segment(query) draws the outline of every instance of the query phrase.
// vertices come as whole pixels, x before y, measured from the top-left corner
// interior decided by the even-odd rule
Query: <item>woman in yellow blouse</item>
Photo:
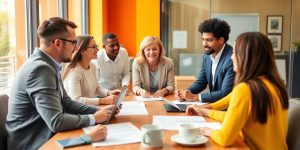
[[[232,57],[235,73],[236,71],[235,86],[232,92],[227,96],[215,103],[206,105],[205,108],[194,105],[188,107],[186,113],[190,115],[195,114],[204,116],[221,121],[222,121],[222,127],[218,130],[211,130],[207,128],[204,128],[204,134],[211,137],[215,142],[223,146],[231,146],[240,134],[250,148],[251,149],[287,149],[286,139],[288,120],[287,122],[288,114],[288,97],[286,89],[282,79],[279,76],[275,63],[274,54],[270,40],[264,35],[258,32],[248,32],[240,35],[236,40]],[[227,109],[227,112],[217,110]]]

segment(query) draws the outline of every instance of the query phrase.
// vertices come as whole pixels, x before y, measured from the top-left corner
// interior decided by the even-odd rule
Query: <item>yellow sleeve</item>
[[[229,94],[220,100],[215,102],[211,104],[212,109],[217,110],[224,110],[228,108],[230,98],[232,94],[230,92]]]
[[[229,105],[227,112],[224,116],[224,122],[223,120],[221,129],[217,130],[213,130],[211,133],[211,138],[217,143],[223,146],[229,146],[233,144],[239,135],[240,132],[245,125],[248,119],[249,115],[249,109],[251,102],[251,93],[250,89],[247,84],[243,83],[241,83],[234,88],[231,95]]]
[[[228,108],[230,98],[232,94],[231,93],[229,94],[225,97],[218,101],[211,104],[212,109],[209,114],[209,117],[215,120],[219,121],[223,121],[226,113],[226,111],[217,111],[220,110],[224,110]]]
[[[217,121],[223,122],[221,121],[223,121],[226,114],[226,111],[211,110],[209,114],[209,118],[211,118]]]

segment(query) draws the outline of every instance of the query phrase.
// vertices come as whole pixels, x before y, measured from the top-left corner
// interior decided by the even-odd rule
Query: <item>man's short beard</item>
[[[62,58],[62,62],[64,63],[68,63],[71,62],[71,58]]]
[[[215,49],[212,48],[211,50],[207,51],[205,51],[205,54],[210,55],[214,53],[215,53]]]

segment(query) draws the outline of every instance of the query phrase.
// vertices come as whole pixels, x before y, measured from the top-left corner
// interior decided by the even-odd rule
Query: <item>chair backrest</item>
[[[6,133],[5,124],[8,108],[8,96],[6,95],[0,95],[0,149],[4,149],[3,150],[7,149],[6,146],[7,145],[6,140]]]
[[[288,126],[287,141],[288,149],[291,150],[300,150],[300,100],[292,99],[291,98],[289,102],[288,119]]]

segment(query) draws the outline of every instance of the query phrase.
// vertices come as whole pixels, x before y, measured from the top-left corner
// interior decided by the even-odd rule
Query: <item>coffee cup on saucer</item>
[[[200,133],[200,126],[198,124],[192,123],[183,123],[185,124],[180,124],[179,127],[179,137],[180,137],[182,141],[187,142],[194,142],[198,137]]]

